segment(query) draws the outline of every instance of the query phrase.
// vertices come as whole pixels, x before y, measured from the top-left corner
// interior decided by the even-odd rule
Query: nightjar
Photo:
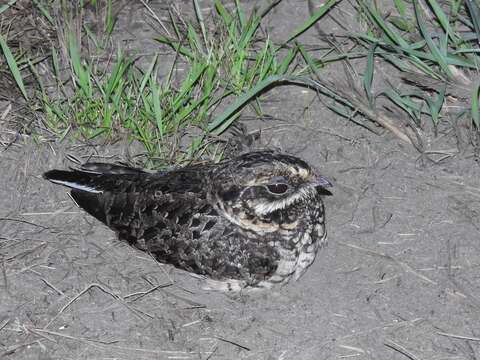
[[[140,249],[150,253],[161,262],[210,278],[210,288],[222,290],[239,290],[247,286],[258,287],[270,287],[275,284],[284,284],[291,278],[298,279],[313,262],[317,251],[326,241],[324,206],[320,196],[330,194],[325,188],[332,185],[328,180],[314,171],[307,163],[296,157],[272,151],[255,151],[218,163],[194,165],[169,171],[151,173],[138,169],[102,163],[87,163],[72,171],[53,170],[45,173],[44,177],[54,183],[69,187],[73,198],[80,207],[116,232],[119,238]]]

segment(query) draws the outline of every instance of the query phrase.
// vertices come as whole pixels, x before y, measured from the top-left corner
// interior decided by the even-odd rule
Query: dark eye
[[[281,183],[277,183],[275,184],[270,184],[266,185],[268,191],[274,194],[283,194],[287,192],[288,188],[289,188],[287,184]]]

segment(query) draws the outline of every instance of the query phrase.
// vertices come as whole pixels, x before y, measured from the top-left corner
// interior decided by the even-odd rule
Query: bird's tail
[[[90,173],[85,172],[76,170],[71,171],[57,170],[52,170],[43,174],[43,177],[53,183],[65,186],[74,189],[94,193],[101,193],[102,191],[95,180],[96,176]]]
[[[43,177],[53,183],[65,186],[77,190],[93,193],[100,193],[107,188],[114,187],[115,182],[115,178],[121,177],[126,179],[140,174],[144,174],[145,172],[139,169],[127,167],[119,165],[96,163],[86,163],[78,169],[72,169],[71,171],[57,170],[52,170],[43,174]]]
[[[97,163],[88,163],[83,165],[78,169],[73,169],[69,171],[59,170],[52,170],[43,174],[43,177],[53,183],[65,186],[72,189],[71,192],[72,197],[78,205],[90,214],[102,222],[110,226],[112,225],[108,214],[121,214],[129,212],[127,208],[131,207],[125,190],[140,177],[146,176],[144,171],[137,169],[116,165]]]

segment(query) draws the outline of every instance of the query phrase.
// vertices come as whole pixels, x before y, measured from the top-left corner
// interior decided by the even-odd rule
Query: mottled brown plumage
[[[118,233],[119,238],[142,250],[148,251],[160,261],[194,273],[205,275],[214,280],[212,284],[224,290],[239,289],[245,286],[267,287],[277,283],[286,283],[291,277],[298,279],[312,262],[319,247],[326,242],[323,203],[320,196],[329,193],[324,189],[331,184],[323,177],[313,171],[308,164],[296,157],[270,151],[259,151],[250,153],[216,164],[196,165],[166,172],[150,173],[137,169],[114,165],[95,163],[87,163],[79,169],[70,171],[53,170],[43,174],[45,178],[55,183],[70,187],[72,196],[80,207]]]

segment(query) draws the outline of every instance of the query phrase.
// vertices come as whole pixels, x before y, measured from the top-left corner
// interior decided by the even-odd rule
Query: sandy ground
[[[0,358],[15,359],[324,359],[480,359],[480,282],[478,269],[480,264],[480,167],[467,152],[436,162],[421,159],[417,152],[387,134],[380,137],[333,115],[318,102],[313,92],[287,86],[270,94],[266,112],[286,121],[256,125],[265,128],[263,139],[271,145],[302,157],[334,181],[333,196],[326,198],[329,245],[319,253],[315,262],[299,281],[271,291],[255,293],[228,294],[204,291],[200,280],[184,272],[156,262],[146,254],[118,241],[110,230],[75,207],[66,190],[43,181],[41,174],[50,168],[71,166],[65,158],[66,153],[87,157],[98,152],[107,157],[119,155],[118,147],[95,149],[62,144],[17,144],[0,153],[0,271]],[[452,132],[444,136],[444,148],[449,150],[456,141]],[[275,11],[280,18],[290,13],[287,8],[280,8]],[[297,16],[305,17],[306,7]]]

